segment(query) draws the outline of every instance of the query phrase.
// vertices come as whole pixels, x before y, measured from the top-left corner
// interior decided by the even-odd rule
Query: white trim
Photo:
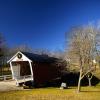
[[[16,86],[19,86],[19,83],[17,79],[15,79],[16,83]]]
[[[13,80],[14,78],[14,74],[12,66],[12,63],[10,61],[10,65],[12,76]]]
[[[23,52],[18,51],[11,59],[6,62],[8,63],[12,62],[12,61],[17,55],[19,53],[25,56],[28,60],[32,62],[32,60],[30,60],[27,56],[22,53]]]
[[[32,64],[30,60],[29,63],[31,72],[32,80],[34,80],[33,71]]]

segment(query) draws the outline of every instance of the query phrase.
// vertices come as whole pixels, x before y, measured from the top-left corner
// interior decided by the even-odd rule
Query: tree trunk
[[[91,83],[91,78],[88,78],[90,88],[92,86]]]
[[[80,72],[78,84],[78,92],[80,92],[81,88],[81,82],[82,70],[80,70]]]
[[[1,68],[1,75],[3,75],[2,65]]]

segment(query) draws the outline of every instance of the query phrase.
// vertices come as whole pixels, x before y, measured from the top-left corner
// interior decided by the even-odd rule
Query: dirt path
[[[0,91],[4,91],[17,90],[22,90],[24,88],[20,87],[16,87],[16,82],[11,80],[7,81],[1,81],[0,84]]]

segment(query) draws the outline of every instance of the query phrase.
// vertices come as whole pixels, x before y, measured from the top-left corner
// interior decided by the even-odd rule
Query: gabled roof
[[[19,51],[7,61],[7,63],[11,62],[18,54],[21,54],[25,56],[21,51]],[[28,60],[32,61],[30,60],[32,59],[30,59],[26,56]]]
[[[27,57],[33,61],[44,62],[53,62],[57,60],[58,60],[58,59],[54,57],[50,57],[47,55],[41,55],[27,52],[22,52],[23,54],[27,56]]]
[[[50,57],[46,55],[41,55],[27,52],[24,52],[18,51],[11,59],[7,61],[7,63],[11,62],[17,55],[18,54],[20,53],[21,54],[25,56],[31,61],[44,62],[55,62],[59,59],[52,57]]]

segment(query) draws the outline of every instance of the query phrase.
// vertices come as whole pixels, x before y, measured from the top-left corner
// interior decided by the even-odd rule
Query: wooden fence
[[[3,75],[1,76],[0,77],[0,81],[5,81],[11,79],[12,79],[12,75]]]

